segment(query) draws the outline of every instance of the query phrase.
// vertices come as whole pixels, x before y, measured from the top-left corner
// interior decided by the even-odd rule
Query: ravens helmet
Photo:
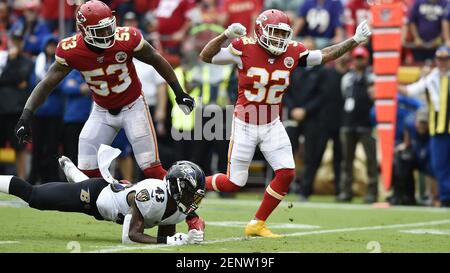
[[[170,167],[165,178],[168,183],[170,194],[174,200],[175,200],[180,211],[185,214],[189,214],[197,209],[201,201],[205,195],[205,174],[199,166],[189,161],[178,161]]]

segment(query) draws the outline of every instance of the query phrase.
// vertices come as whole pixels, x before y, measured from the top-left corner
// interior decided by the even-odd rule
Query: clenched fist
[[[246,29],[242,24],[238,23],[234,23],[230,25],[229,25],[225,32],[224,32],[227,38],[238,38],[246,35]]]

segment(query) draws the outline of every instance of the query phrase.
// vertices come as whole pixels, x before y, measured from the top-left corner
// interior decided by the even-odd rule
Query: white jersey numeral
[[[108,96],[112,92],[117,93],[121,93],[125,91],[130,85],[132,80],[130,79],[128,68],[126,63],[122,64],[111,64],[106,68],[106,72],[101,68],[89,71],[82,71],[82,73],[86,82],[89,86],[92,91],[101,96]],[[108,86],[108,82],[99,80],[93,80],[93,77],[116,74],[116,71],[120,71],[120,74],[118,76],[120,83],[111,87]]]
[[[256,94],[250,90],[245,90],[244,93],[247,100],[254,102],[264,102],[270,104],[277,104],[281,102],[282,98],[283,91],[288,87],[289,81],[290,71],[284,70],[274,70],[271,75],[265,68],[252,67],[247,70],[247,76],[252,78],[259,77],[259,79],[254,81],[253,88],[257,90]],[[269,79],[275,81],[284,80],[284,83],[270,86],[267,93],[267,84],[269,83]]]

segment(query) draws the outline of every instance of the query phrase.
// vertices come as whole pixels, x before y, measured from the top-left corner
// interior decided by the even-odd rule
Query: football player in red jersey
[[[279,117],[280,107],[282,96],[289,84],[290,73],[298,66],[310,66],[319,65],[338,58],[358,45],[368,40],[371,33],[367,23],[363,22],[357,27],[355,35],[350,39],[320,50],[308,50],[300,43],[291,40],[292,34],[291,26],[287,15],[281,11],[272,9],[261,12],[256,21],[254,38],[245,37],[247,29],[239,24],[232,24],[220,35],[209,42],[202,51],[200,55],[203,61],[216,64],[236,64],[239,72],[238,85],[238,98],[236,104],[229,149],[228,174],[217,174],[207,177],[206,188],[210,190],[229,192],[237,191],[246,184],[248,176],[248,169],[254,154],[255,148],[258,144],[264,156],[275,172],[275,177],[267,187],[261,204],[254,217],[246,227],[244,232],[248,236],[279,237],[280,235],[272,233],[266,226],[265,221],[286,194],[295,174],[294,170],[295,166],[290,141]],[[235,40],[226,48],[221,48],[222,43],[231,38]]]
[[[30,124],[33,113],[45,100],[50,93],[72,69],[79,70],[92,91],[94,102],[93,109],[79,136],[79,144],[78,167],[90,177],[100,177],[96,156],[100,144],[111,144],[118,131],[123,127],[132,146],[136,160],[146,177],[161,179],[165,176],[166,172],[160,164],[154,127],[146,104],[143,97],[141,85],[132,61],[133,57],[154,67],[173,89],[176,95],[176,100],[178,104],[186,114],[190,113],[194,106],[194,100],[184,92],[177,79],[171,66],[149,43],[144,40],[140,31],[132,27],[116,27],[116,20],[110,8],[104,3],[100,1],[89,1],[79,7],[76,14],[76,21],[79,32],[75,35],[62,40],[58,44],[56,52],[56,60],[49,70],[46,76],[34,89],[25,105],[22,115],[16,126],[15,131],[20,142],[29,141],[31,136]]]

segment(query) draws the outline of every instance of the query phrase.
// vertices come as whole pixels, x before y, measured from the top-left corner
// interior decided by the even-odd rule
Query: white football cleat
[[[87,176],[79,170],[69,158],[64,156],[61,156],[58,160],[59,164],[65,175],[69,183],[76,183],[89,179],[89,177]]]

